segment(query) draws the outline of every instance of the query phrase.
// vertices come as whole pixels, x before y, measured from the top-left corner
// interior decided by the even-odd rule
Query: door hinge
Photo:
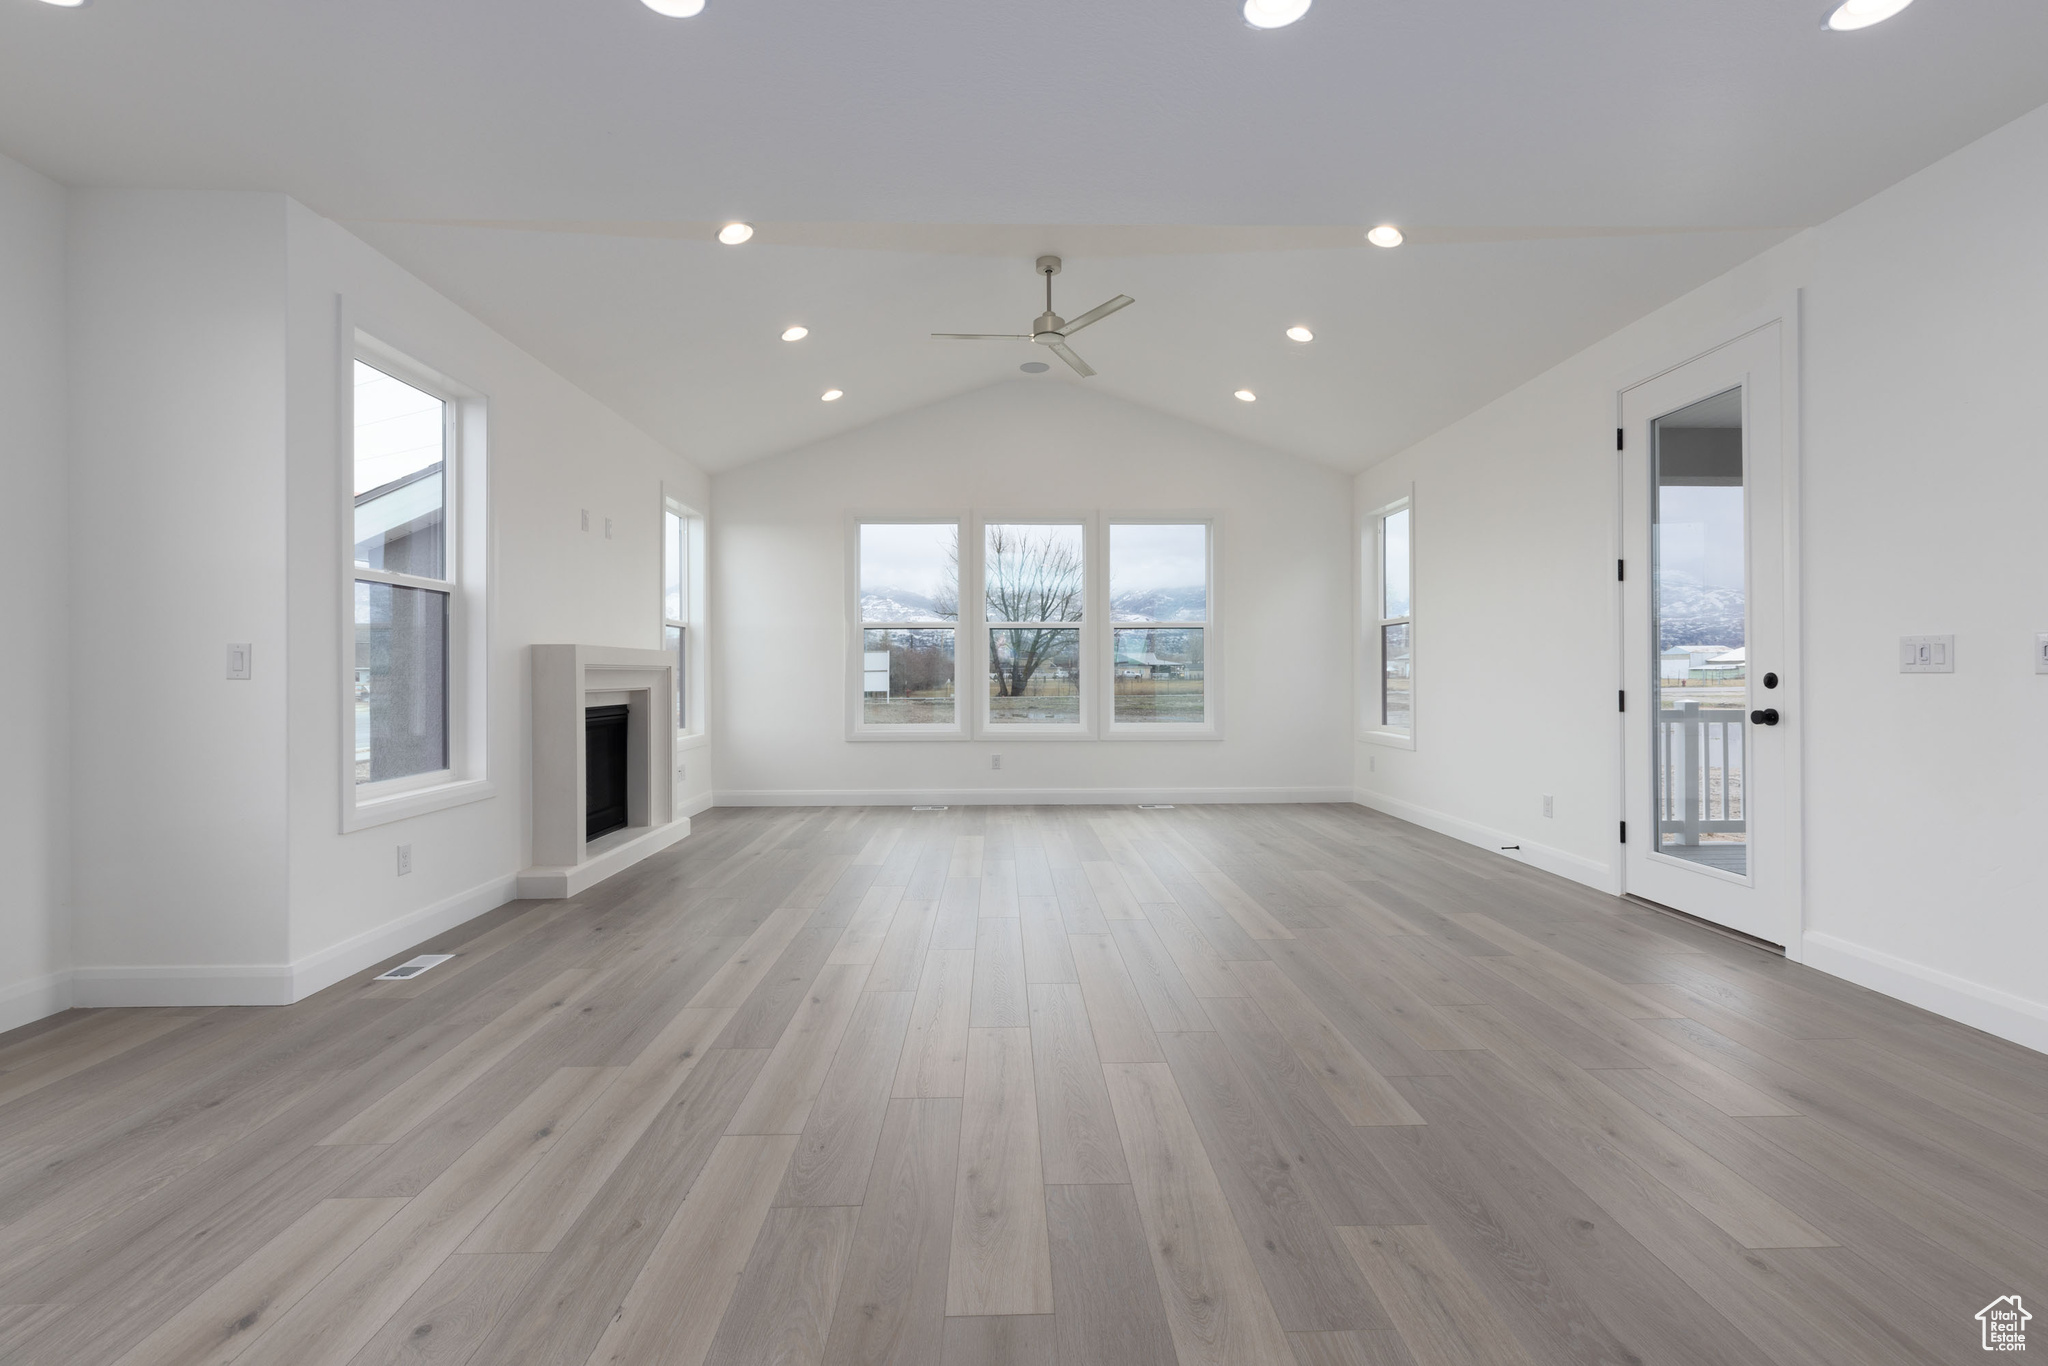
[[[1618,710],[1622,712],[1626,711],[1626,691],[1621,689],[1618,693]]]
[[[1625,581],[1625,560],[1617,559],[1617,581]]]
[[[1626,844],[1626,821],[1620,821],[1619,826],[1620,842]]]
[[[1616,441],[1617,439],[1616,450],[1621,451],[1625,450],[1624,432],[1625,428],[1617,427]]]

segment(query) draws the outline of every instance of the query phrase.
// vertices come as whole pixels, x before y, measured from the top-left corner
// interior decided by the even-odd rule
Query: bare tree
[[[988,621],[1039,623],[1082,621],[1084,605],[1084,572],[1082,556],[1070,540],[1051,528],[1036,530],[998,525],[989,527],[984,570]],[[990,668],[1001,697],[1024,697],[1034,675],[1059,653],[1072,634],[1070,630],[1050,629],[1041,625],[990,631]]]

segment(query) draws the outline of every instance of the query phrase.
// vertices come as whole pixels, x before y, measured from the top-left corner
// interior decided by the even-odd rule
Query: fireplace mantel
[[[688,835],[691,821],[674,816],[675,712],[675,658],[665,651],[577,645],[544,644],[531,646],[533,711],[532,790],[532,865],[519,875],[519,896],[527,898],[568,898]],[[622,701],[630,708],[628,738],[628,826],[591,840],[585,840],[585,707]]]

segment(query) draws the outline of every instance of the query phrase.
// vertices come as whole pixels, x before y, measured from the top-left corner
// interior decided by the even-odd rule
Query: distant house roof
[[[416,529],[439,522],[444,500],[442,477],[444,464],[438,461],[397,479],[355,495],[355,540],[358,544],[403,528]]]
[[[1711,657],[1706,663],[1713,664],[1746,664],[1746,647],[1738,647],[1722,654]]]

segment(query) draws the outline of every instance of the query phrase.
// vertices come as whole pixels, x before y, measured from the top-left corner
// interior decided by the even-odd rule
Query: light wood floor
[[[1700,930],[1367,812],[1336,807],[728,810],[706,814],[687,843],[572,902],[512,904],[430,946],[458,956],[413,983],[347,981],[293,1008],[75,1012],[0,1038],[0,1360],[11,1363],[473,1363],[477,1366],[742,1363],[1409,1366],[1622,1363],[1921,1365],[1981,1359],[1975,1313],[1999,1294],[2022,1293],[2048,1326],[2048,1059]]]

